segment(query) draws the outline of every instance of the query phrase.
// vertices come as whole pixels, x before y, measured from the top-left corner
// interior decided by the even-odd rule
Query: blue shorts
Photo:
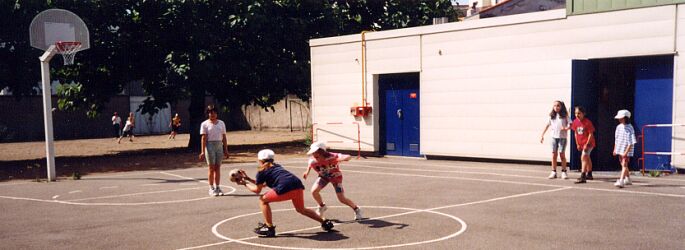
[[[552,138],[551,142],[552,152],[555,153],[564,153],[567,143],[567,139],[565,138]]]
[[[205,158],[208,165],[216,165],[220,164],[223,158],[223,142],[221,141],[208,141],[206,145],[205,154]]]

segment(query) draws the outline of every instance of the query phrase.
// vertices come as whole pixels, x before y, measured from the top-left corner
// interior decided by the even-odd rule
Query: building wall
[[[559,99],[570,105],[571,91],[571,59],[582,59],[667,54],[675,53],[676,5],[666,6],[565,17],[565,10],[558,10],[383,32],[368,33],[368,77],[383,73],[414,71],[409,65],[420,65],[421,79],[421,150],[423,154],[527,160],[549,160],[548,144],[540,144],[539,139],[553,101]],[[358,84],[361,67],[354,59],[360,56],[358,36],[335,37],[312,41],[312,67],[313,123],[334,120],[349,122],[356,120],[346,112],[352,102],[358,101],[361,91]],[[375,112],[362,126],[363,150],[378,149],[377,117]],[[402,45],[401,40],[407,43],[419,40],[419,46]],[[377,54],[371,48],[385,48],[386,52]],[[349,150],[352,145],[330,145]],[[404,56],[404,59],[386,60],[390,57]],[[403,48],[393,52],[394,46]],[[371,92],[378,86],[369,86]],[[396,66],[395,62],[401,62],[402,67]],[[378,96],[375,92],[369,97]],[[412,51],[418,47],[420,52]]]
[[[674,65],[674,100],[673,111],[674,115],[673,120],[673,124],[685,124],[685,57],[676,54]],[[685,9],[685,5],[678,5],[677,27],[676,34],[677,38],[675,45],[677,51],[685,47],[685,15],[683,15]],[[673,132],[674,132],[673,143],[673,152],[685,152],[685,127],[674,127]],[[672,157],[672,164],[679,166],[685,165],[685,157],[677,155]]]

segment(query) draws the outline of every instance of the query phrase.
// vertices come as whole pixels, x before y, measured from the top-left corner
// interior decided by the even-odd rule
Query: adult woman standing
[[[226,134],[226,127],[223,121],[217,119],[217,112],[214,106],[211,105],[207,107],[206,112],[208,119],[203,122],[200,129],[201,139],[201,152],[199,156],[200,160],[206,159],[206,161],[209,167],[208,180],[210,186],[209,191],[209,196],[219,196],[224,194],[220,188],[220,167],[222,158],[228,158],[228,154]]]

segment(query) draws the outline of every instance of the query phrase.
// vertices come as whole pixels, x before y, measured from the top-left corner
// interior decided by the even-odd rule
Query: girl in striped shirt
[[[615,143],[613,151],[614,156],[618,155],[622,170],[619,178],[614,185],[619,188],[623,188],[626,185],[632,185],[629,176],[630,175],[629,166],[630,157],[634,156],[634,145],[637,142],[634,129],[630,122],[631,113],[627,110],[619,110],[615,117],[619,122],[616,128],[615,135]]]

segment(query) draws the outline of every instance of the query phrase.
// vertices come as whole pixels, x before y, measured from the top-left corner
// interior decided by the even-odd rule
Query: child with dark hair
[[[634,129],[630,122],[631,113],[627,110],[619,110],[615,118],[619,123],[616,128],[615,133],[615,142],[613,152],[613,156],[618,156],[622,169],[620,176],[614,185],[619,188],[623,188],[626,185],[633,185],[628,175],[630,175],[629,168],[630,157],[634,156],[634,144],[637,143]]]
[[[220,187],[220,169],[222,158],[228,158],[228,154],[226,134],[226,127],[223,121],[219,120],[218,117],[217,110],[211,105],[207,107],[206,112],[208,119],[201,123],[200,129],[201,139],[201,152],[198,159],[202,160],[205,159],[208,165],[208,181],[210,186],[208,192],[210,196],[221,196],[223,193]]]
[[[567,162],[565,154],[565,150],[567,143],[568,132],[570,124],[570,120],[568,116],[568,112],[564,102],[556,100],[553,104],[553,108],[549,115],[549,119],[541,135],[540,143],[544,143],[544,137],[547,130],[551,128],[551,132],[552,138],[551,142],[552,154],[552,159],[551,164],[552,170],[548,178],[551,179],[557,178],[556,167],[557,169],[557,155],[561,160],[562,170],[561,179],[567,179]]]
[[[585,183],[588,179],[592,180],[592,163],[590,155],[595,146],[595,139],[593,135],[595,129],[592,122],[585,116],[585,109],[581,106],[577,106],[575,109],[575,114],[576,118],[571,125],[571,129],[575,132],[575,136],[577,148],[581,153],[581,177],[575,182],[576,184]]]

